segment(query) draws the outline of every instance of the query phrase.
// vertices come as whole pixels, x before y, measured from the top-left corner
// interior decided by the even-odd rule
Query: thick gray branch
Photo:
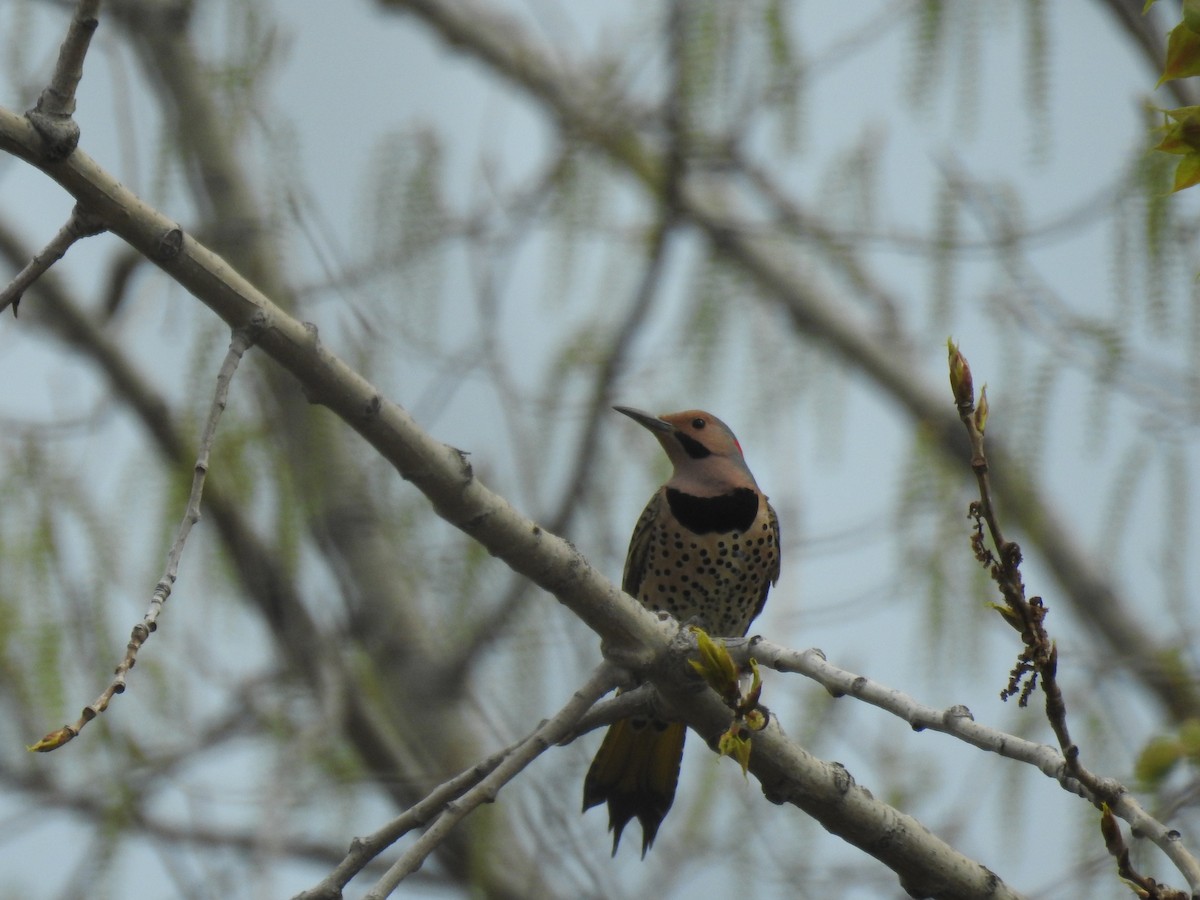
[[[438,514],[483,544],[491,553],[557,597],[604,639],[609,656],[624,666],[645,670],[667,650],[674,627],[661,621],[592,568],[571,544],[546,532],[477,480],[463,453],[437,441],[420,429],[407,413],[319,343],[315,328],[287,315],[220,258],[144,202],[78,149],[65,161],[47,162],[40,157],[37,135],[25,118],[0,108],[0,148],[42,169],[132,246],[162,268],[236,330],[254,323],[260,348],[293,375],[310,400],[328,407],[365,439],[428,498]],[[839,766],[816,760],[786,738],[776,724],[756,737],[751,766],[771,800],[792,803],[812,814],[828,829],[889,865],[913,895],[943,898],[1006,898],[1018,896],[994,875],[932,835],[915,820],[874,799]],[[675,689],[669,699],[701,733],[712,736],[728,725],[729,713],[714,694]]]

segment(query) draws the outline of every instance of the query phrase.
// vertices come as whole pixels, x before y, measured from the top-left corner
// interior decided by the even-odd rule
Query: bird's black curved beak
[[[613,409],[629,417],[647,429],[656,432],[671,432],[675,427],[658,417],[646,412],[633,408],[621,406],[614,406]]]

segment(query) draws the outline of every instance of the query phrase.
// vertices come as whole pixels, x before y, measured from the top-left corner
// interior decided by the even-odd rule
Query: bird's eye
[[[706,424],[706,420],[702,417],[697,417],[692,420],[692,427],[696,429],[700,429],[704,428]]]

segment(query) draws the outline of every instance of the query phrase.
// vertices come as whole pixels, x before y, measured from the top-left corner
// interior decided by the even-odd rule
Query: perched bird
[[[726,424],[707,412],[692,410],[657,417],[634,408],[613,407],[654,433],[674,467],[673,475],[651,498],[633,530],[624,570],[622,588],[653,611],[665,611],[681,621],[692,620],[714,636],[742,636],[764,606],[770,586],[777,581],[780,569],[779,530],[776,515],[747,466],[739,442]],[[607,801],[615,855],[624,827],[635,816],[642,826],[644,857],[674,799],[686,732],[685,724],[638,717],[621,720],[610,726],[585,778],[583,811]]]

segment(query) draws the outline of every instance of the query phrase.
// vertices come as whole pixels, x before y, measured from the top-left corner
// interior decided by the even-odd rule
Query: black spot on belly
[[[697,534],[743,532],[749,528],[758,514],[759,500],[757,493],[750,488],[741,488],[730,493],[714,497],[698,497],[673,489],[667,489],[666,494],[671,512],[684,527]]]

